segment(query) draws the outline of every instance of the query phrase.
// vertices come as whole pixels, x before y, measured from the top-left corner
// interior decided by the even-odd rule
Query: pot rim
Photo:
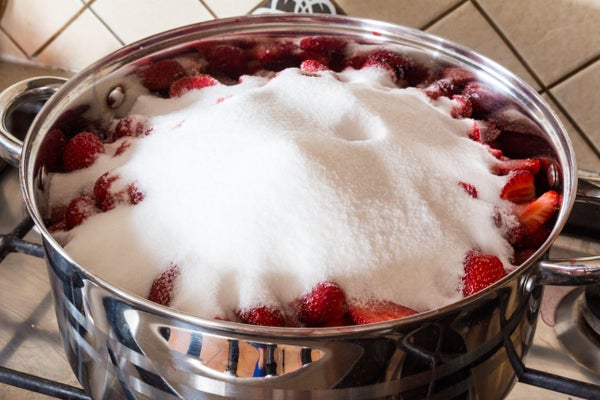
[[[373,331],[387,331],[397,327],[420,322],[463,309],[487,296],[493,296],[497,289],[535,268],[537,262],[558,236],[566,222],[574,203],[577,183],[575,155],[568,134],[556,114],[534,89],[502,66],[468,48],[432,34],[415,29],[389,23],[356,17],[286,14],[271,15],[250,15],[197,23],[159,33],[126,46],[106,56],[84,69],[66,82],[46,103],[33,122],[25,139],[19,167],[19,177],[27,209],[42,235],[45,245],[50,247],[75,266],[88,278],[96,284],[135,305],[148,310],[157,315],[214,330],[256,336],[315,338],[344,335],[362,334]],[[548,238],[529,259],[509,273],[503,278],[480,292],[445,306],[401,319],[366,325],[323,328],[266,327],[200,317],[157,304],[113,285],[86,269],[74,260],[53,237],[45,226],[35,198],[36,188],[35,157],[41,141],[58,114],[57,107],[88,79],[99,80],[124,66],[146,61],[155,54],[163,55],[186,45],[191,42],[216,36],[241,34],[251,32],[264,32],[265,28],[271,33],[306,35],[338,33],[355,35],[386,44],[386,40],[401,39],[403,44],[412,45],[444,56],[477,69],[500,82],[520,96],[516,100],[524,102],[540,120],[545,122],[544,128],[553,146],[562,169],[561,173],[563,188],[562,204],[554,226]]]

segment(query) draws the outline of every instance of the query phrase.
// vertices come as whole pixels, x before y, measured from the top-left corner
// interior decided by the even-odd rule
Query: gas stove
[[[17,168],[0,163],[0,399],[89,399],[88,395],[83,391],[66,358],[56,321],[40,236],[27,214],[21,195]],[[561,393],[561,382],[539,371],[555,374],[570,380],[567,384],[575,387],[587,384],[597,385],[598,390],[579,398],[600,398],[600,284],[590,289],[567,287],[546,287],[532,347],[522,362],[525,368],[518,373],[520,380],[506,398],[510,400],[527,399],[562,400],[578,398]],[[552,247],[549,255],[551,259],[600,255],[600,200],[595,204],[584,202],[577,204],[565,230]],[[596,181],[589,189],[600,197],[600,178],[591,173],[585,183]]]
[[[0,281],[0,399],[85,399],[89,398],[81,388],[66,359],[55,318],[40,237],[26,213],[20,190],[17,169],[6,165],[0,173]],[[568,287],[547,287],[533,345],[523,362],[528,369],[545,371],[578,381],[600,385],[600,337],[597,286],[592,290]],[[597,215],[588,215],[593,211],[574,212],[565,234],[559,237],[549,254],[553,258],[600,254],[600,236],[593,225],[585,227],[586,221],[598,221]],[[568,395],[524,383],[517,383],[506,399],[543,399],[548,400],[573,399]],[[533,380],[537,384],[553,386],[554,382],[545,383],[543,378],[524,376],[525,380]]]

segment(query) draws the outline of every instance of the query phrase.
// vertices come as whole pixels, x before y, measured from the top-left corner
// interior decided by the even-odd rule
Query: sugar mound
[[[238,85],[217,85],[188,93],[174,100],[141,95],[130,113],[150,116],[151,135],[136,139],[123,155],[112,157],[109,151],[87,170],[52,177],[50,200],[58,204],[72,194],[91,190],[91,184],[81,178],[113,169],[126,182],[134,182],[146,195],[142,202],[134,206],[123,206],[95,215],[69,233],[64,247],[78,263],[110,282],[145,297],[153,280],[173,262],[183,270],[172,307],[201,316],[231,318],[235,309],[260,304],[274,304],[285,307],[322,280],[333,280],[342,286],[349,298],[379,297],[422,311],[436,308],[459,300],[463,258],[471,248],[495,254],[508,266],[513,251],[492,219],[496,207],[507,207],[498,196],[505,179],[489,172],[494,159],[483,146],[467,138],[474,120],[451,118],[448,99],[431,100],[418,88],[397,88],[383,69],[346,70],[340,73],[329,71],[308,74],[292,67],[272,76],[245,76]],[[478,198],[474,200],[459,184],[460,180],[477,186]]]

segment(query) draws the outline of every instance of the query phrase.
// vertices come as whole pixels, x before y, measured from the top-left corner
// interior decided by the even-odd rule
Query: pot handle
[[[558,260],[546,260],[538,262],[538,270],[536,278],[536,284],[545,285],[574,286],[600,284],[600,255],[595,256]],[[576,206],[585,207],[586,210],[593,211],[594,215],[585,217],[592,220],[600,221],[600,174],[595,172],[590,171],[580,170],[578,174],[578,186],[576,198]]]
[[[14,84],[0,93],[0,157],[14,166],[18,166],[23,148],[23,139],[31,123],[45,102],[66,82],[66,78],[47,76],[26,79]]]

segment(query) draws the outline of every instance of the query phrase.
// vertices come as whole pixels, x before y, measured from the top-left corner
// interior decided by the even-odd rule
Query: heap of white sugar
[[[433,101],[417,88],[398,89],[383,69],[370,68],[359,71],[305,73],[292,68],[270,77],[245,77],[241,83],[231,86],[219,85],[190,92],[177,99],[162,99],[147,95],[140,97],[131,112],[151,117],[152,134],[134,141],[125,154],[114,158],[109,151],[87,170],[53,176],[50,202],[63,203],[83,191],[89,191],[94,182],[82,183],[82,179],[114,168],[125,183],[134,182],[146,195],[142,202],[134,206],[124,205],[92,217],[69,233],[64,246],[76,261],[109,282],[145,297],[152,282],[170,263],[180,266],[182,273],[172,306],[187,312],[208,317],[231,317],[237,308],[260,304],[274,304],[285,307],[320,281],[331,280],[341,284],[349,298],[382,297],[421,311],[443,306],[461,298],[460,289],[464,255],[472,248],[498,255],[507,267],[512,251],[493,221],[494,207],[507,207],[498,195],[506,178],[490,174],[493,158],[483,146],[467,138],[474,120],[450,118],[448,99]],[[459,185],[460,181],[471,183],[478,189],[478,199],[473,198]]]

